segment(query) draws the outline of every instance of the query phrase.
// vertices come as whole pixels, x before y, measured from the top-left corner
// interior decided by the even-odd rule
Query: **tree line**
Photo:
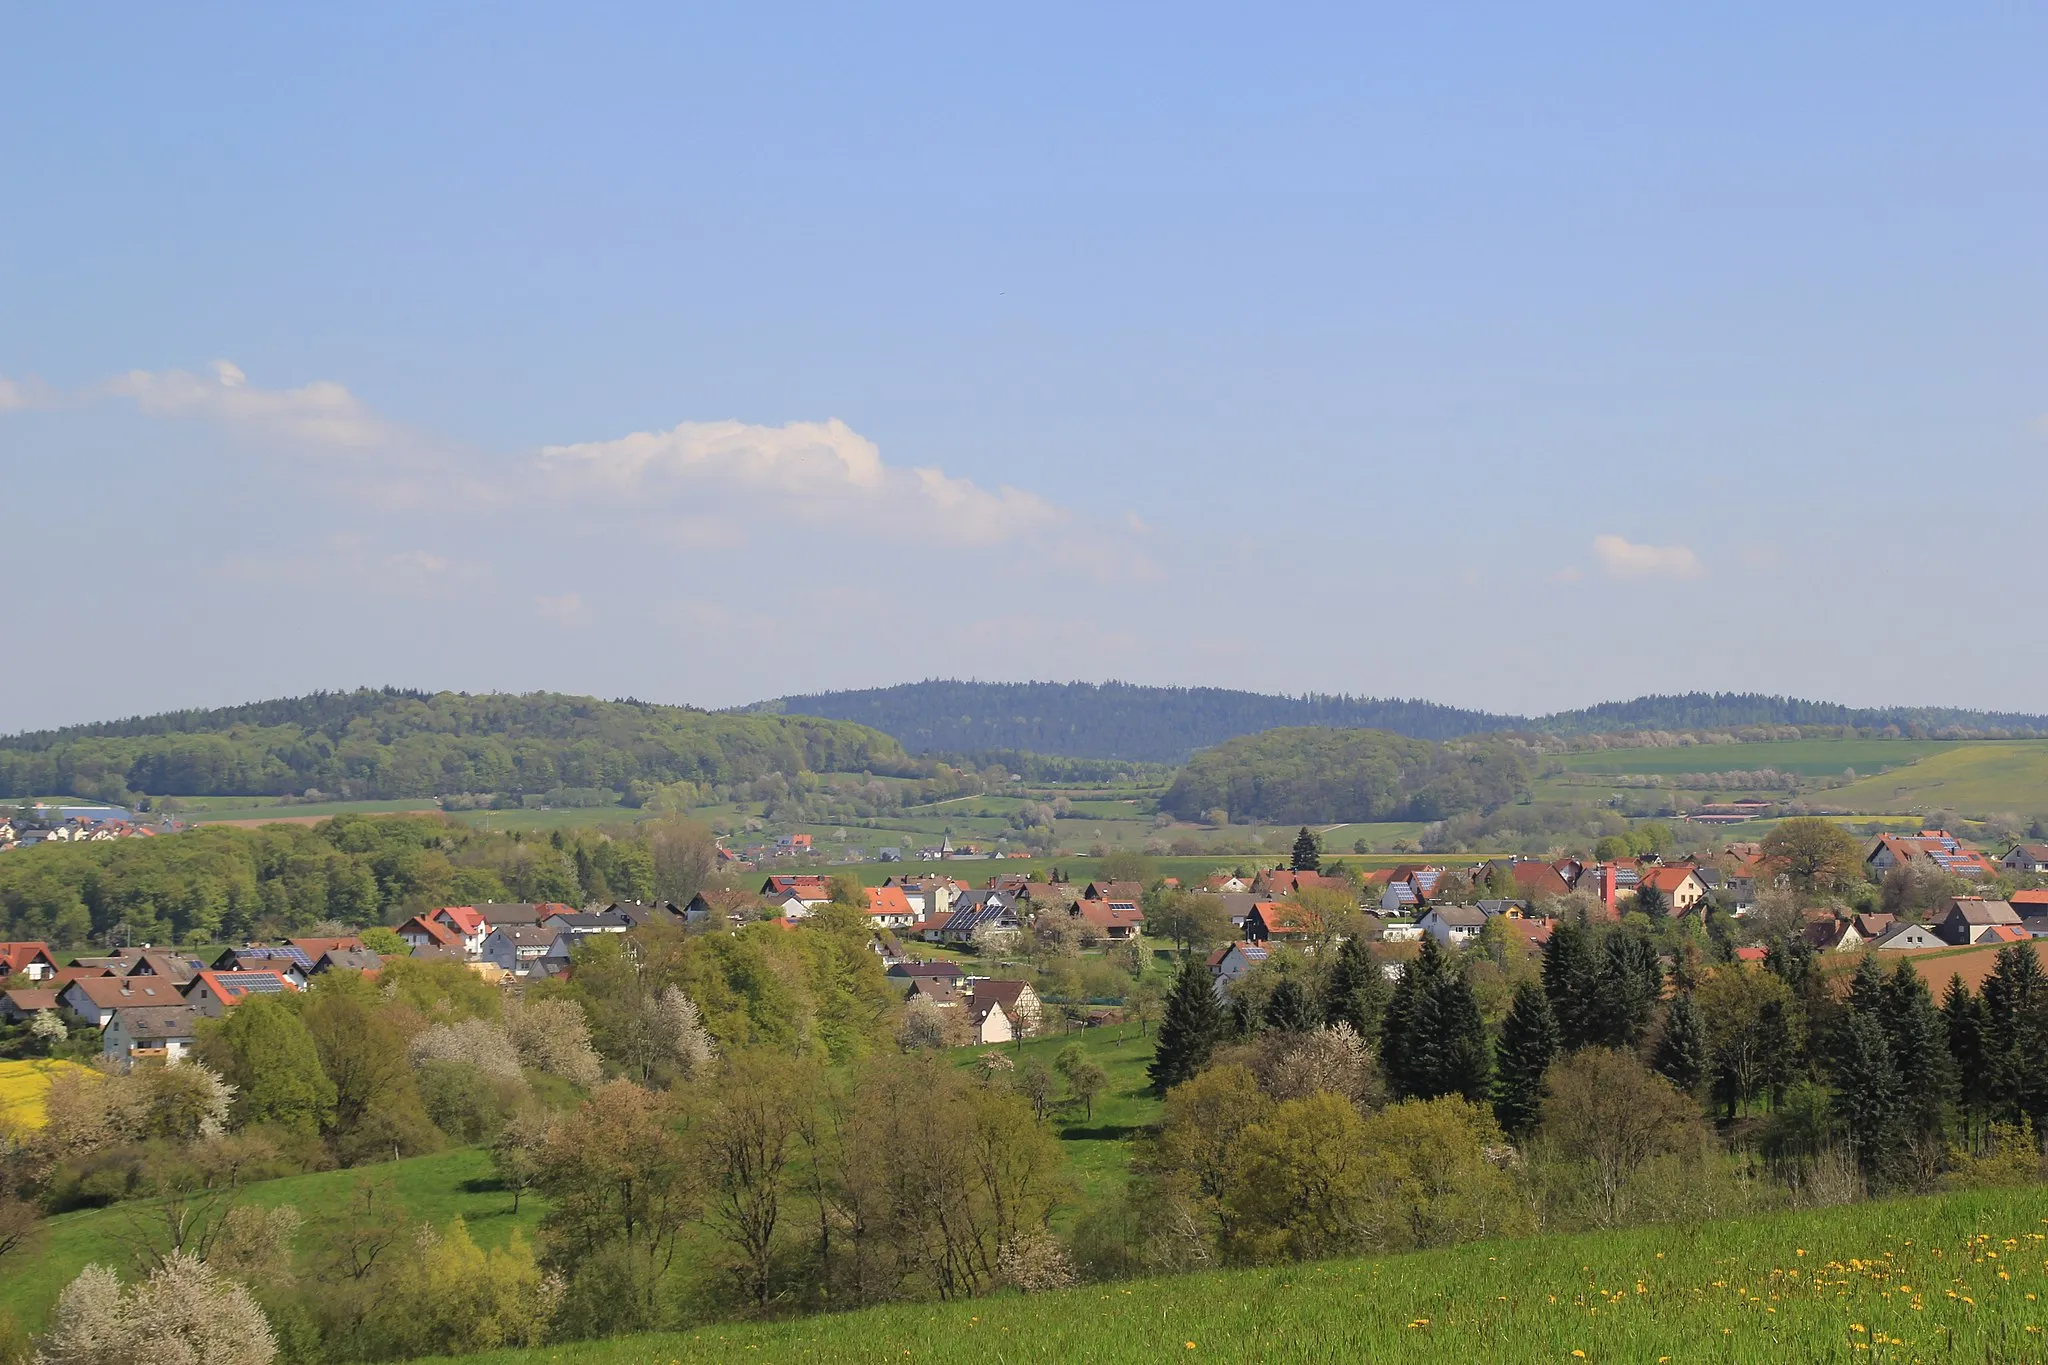
[[[870,728],[815,717],[703,712],[679,707],[539,693],[518,696],[384,692],[318,695],[215,712],[189,713],[0,738],[0,797],[63,792],[119,801],[142,795],[296,795],[311,789],[350,800],[579,788],[621,792],[674,783],[721,784],[749,781],[774,773],[835,772],[918,773],[896,741]]]
[[[618,828],[535,834],[481,832],[446,816],[348,816],[309,826],[275,824],[252,829],[208,826],[158,838],[75,843],[51,842],[0,856],[0,935],[70,947],[117,938],[129,943],[214,943],[306,933],[321,924],[382,925],[439,905],[490,901],[586,903],[611,899],[685,901],[711,878],[715,855],[709,831],[678,816]]]
[[[1219,1001],[1206,965],[1190,958],[1166,1003],[1151,1075],[1168,1113],[1141,1154],[1130,1197],[1076,1234],[1081,1264],[1126,1273],[1412,1248],[1518,1231],[1595,1227],[1844,1200],[1877,1193],[2036,1181],[2042,1174],[2037,1135],[2048,1111],[2048,978],[2032,943],[2007,945],[1978,991],[1953,976],[1938,1001],[1913,965],[1863,956],[1850,973],[1832,973],[1796,936],[1773,941],[1763,964],[1721,959],[1693,936],[1658,936],[1646,922],[1608,924],[1567,916],[1539,960],[1517,956],[1500,935],[1454,951],[1426,938],[1392,978],[1377,948],[1356,937],[1319,960],[1282,950],[1247,974]]]
[[[1300,823],[1441,820],[1467,812],[1495,809],[1528,794],[1534,755],[1523,745],[1511,739],[1471,740],[1440,744],[1364,729],[1287,728],[1233,740],[1193,756],[1161,799],[1161,808],[1187,820]]]

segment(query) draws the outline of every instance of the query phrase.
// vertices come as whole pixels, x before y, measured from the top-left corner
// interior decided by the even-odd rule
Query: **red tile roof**
[[[909,903],[907,896],[901,887],[867,887],[868,913],[874,917],[897,917],[914,918],[915,913]]]

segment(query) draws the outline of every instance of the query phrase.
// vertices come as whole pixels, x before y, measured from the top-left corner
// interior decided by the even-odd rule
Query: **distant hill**
[[[1283,727],[1370,728],[1430,741],[1501,730],[1574,735],[1644,730],[1731,730],[1764,725],[1841,726],[1930,734],[1949,729],[2048,733],[2048,717],[1944,708],[1855,708],[1770,695],[1725,693],[1649,696],[1536,718],[1486,713],[1423,701],[1309,694],[1295,697],[1212,688],[1151,687],[1122,683],[999,683],[930,680],[883,688],[785,697],[746,708],[747,712],[808,715],[857,722],[896,737],[911,753],[1016,750],[1060,756],[1179,764],[1198,750],[1241,736]]]
[[[0,738],[0,798],[64,792],[124,801],[129,795],[285,795],[315,789],[354,800],[579,788],[629,792],[639,783],[747,781],[774,772],[836,771],[907,772],[915,768],[896,739],[859,725],[817,717],[733,713],[548,693],[471,695],[386,689],[323,693],[207,711],[183,711]]]
[[[1372,728],[1423,739],[1444,739],[1477,732],[1525,727],[1528,721],[1417,701],[1313,695],[1277,696],[1214,688],[1151,687],[1120,683],[993,683],[930,680],[885,688],[786,697],[747,708],[757,712],[810,715],[857,722],[896,737],[911,752],[1017,750],[1046,755],[1179,763],[1195,751],[1235,737],[1281,727]]]

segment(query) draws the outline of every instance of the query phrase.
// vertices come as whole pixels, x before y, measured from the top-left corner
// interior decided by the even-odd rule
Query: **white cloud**
[[[62,396],[44,382],[33,377],[17,381],[0,376],[0,412],[32,410],[57,406]]]
[[[1693,550],[1683,545],[1658,546],[1632,543],[1620,535],[1604,534],[1594,538],[1592,549],[1603,571],[1609,578],[1626,579],[1661,577],[1688,580],[1702,577],[1706,570]]]
[[[185,371],[132,371],[101,383],[92,393],[132,400],[141,412],[151,417],[204,419],[257,434],[278,437],[311,446],[368,451],[392,445],[404,434],[402,429],[377,415],[343,385],[324,380],[289,389],[268,389],[251,384],[243,371],[229,360],[214,361],[209,377]]]
[[[1062,511],[1036,495],[1007,485],[991,490],[933,467],[899,467],[884,463],[876,444],[837,419],[770,426],[731,421],[687,422],[660,432],[637,432],[612,440],[543,447],[541,465],[555,477],[596,490],[641,496],[688,489],[775,496],[775,508],[816,519],[845,512],[919,514],[919,529],[950,540],[1000,539],[1061,521]]]

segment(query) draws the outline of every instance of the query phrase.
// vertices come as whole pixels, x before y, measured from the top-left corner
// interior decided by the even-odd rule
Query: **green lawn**
[[[516,1225],[531,1239],[545,1205],[531,1194],[522,1199],[516,1219],[511,1212],[511,1196],[494,1187],[488,1154],[477,1148],[464,1148],[406,1160],[254,1183],[247,1187],[247,1202],[261,1207],[294,1204],[307,1222],[298,1246],[302,1255],[311,1250],[318,1220],[344,1208],[358,1180],[390,1181],[412,1217],[443,1225],[460,1215],[480,1245],[501,1246]],[[38,1330],[61,1288],[88,1262],[108,1263],[126,1274],[132,1253],[123,1238],[156,1207],[154,1201],[138,1201],[66,1214],[48,1220],[40,1247],[26,1256],[9,1258],[0,1279],[0,1311],[10,1312],[30,1330]]]
[[[1034,1058],[1050,1070],[1060,1050],[1074,1043],[1107,1072],[1108,1084],[1094,1101],[1092,1117],[1067,1095],[1064,1081],[1056,1083],[1057,1100],[1047,1114],[1060,1141],[1076,1191],[1076,1201],[1055,1220],[1066,1229],[1082,1215],[1118,1195],[1128,1177],[1131,1139],[1159,1118],[1163,1104],[1151,1094],[1146,1069],[1153,1057],[1154,1041],[1132,1024],[1075,1029],[1070,1035],[1049,1019],[1050,1036],[996,1048],[1019,1066]],[[988,1048],[956,1048],[956,1061],[963,1067],[971,1066]]]
[[[1695,1226],[1494,1242],[1409,1255],[1076,1287],[1056,1294],[899,1306],[841,1315],[467,1357],[476,1365],[615,1365],[720,1361],[1083,1361],[1550,1362],[1560,1365],[1705,1361],[1783,1365],[1789,1362],[2039,1362],[2048,1318],[2042,1235],[2048,1224],[2048,1189],[1899,1200]]]
[[[1693,746],[1658,749],[1612,749],[1560,755],[1558,759],[1570,771],[1593,774],[1666,774],[1761,770],[1767,768],[1808,777],[1836,777],[1849,767],[1863,774],[1909,764],[1934,755],[1984,744],[2039,744],[2035,741],[1940,741],[1902,740],[1810,740]]]

